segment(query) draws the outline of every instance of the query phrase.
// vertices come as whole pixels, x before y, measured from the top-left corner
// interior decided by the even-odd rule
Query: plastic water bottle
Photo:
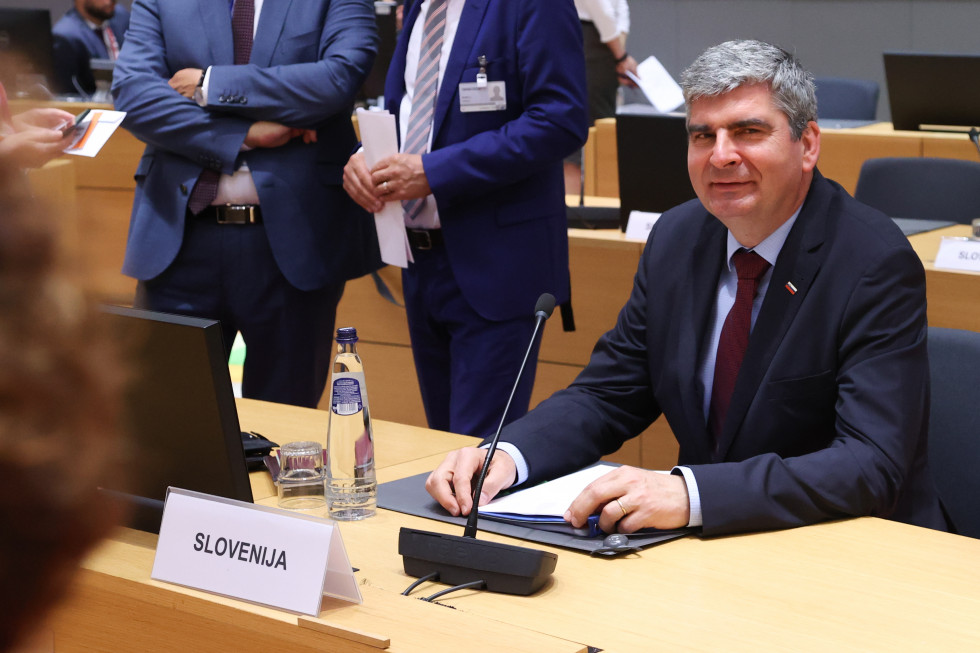
[[[373,433],[362,361],[356,351],[357,333],[355,328],[346,327],[337,329],[338,352],[334,360],[331,382],[330,411],[327,440],[328,458],[326,489],[329,518],[347,521],[364,519],[375,515],[377,488],[375,472]]]

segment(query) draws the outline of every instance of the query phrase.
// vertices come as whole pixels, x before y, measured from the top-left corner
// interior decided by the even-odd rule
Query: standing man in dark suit
[[[587,134],[586,95],[581,30],[572,0],[418,0],[406,4],[404,27],[389,70],[385,92],[386,107],[397,118],[402,152],[368,170],[361,153],[353,156],[345,170],[345,189],[365,209],[377,213],[386,201],[402,201],[414,259],[402,276],[413,353],[429,427],[483,436],[495,430],[534,327],[533,310],[538,294],[550,291],[561,303],[569,298],[567,226],[561,159],[581,146]],[[526,374],[506,419],[511,420],[527,412],[534,374]]]
[[[56,92],[72,94],[79,93],[92,94],[97,90],[90,64],[91,59],[116,60],[124,41],[130,18],[129,10],[124,5],[117,5],[117,0],[74,0],[74,6],[53,26],[55,77]]]
[[[690,134],[688,168],[698,198],[664,213],[649,236],[631,295],[614,328],[601,338],[588,365],[575,382],[504,431],[505,453],[494,459],[481,502],[513,483],[533,483],[578,469],[613,451],[663,413],[680,444],[679,465],[668,475],[624,466],[591,484],[570,506],[565,519],[578,526],[596,512],[604,531],[631,532],[641,528],[701,527],[705,535],[790,527],[843,517],[874,515],[934,528],[946,527],[926,461],[929,387],[926,347],[925,279],[921,263],[902,233],[885,215],[859,203],[816,170],[820,141],[813,79],[790,53],[757,41],[733,41],[708,49],[682,75]],[[454,515],[471,510],[470,480],[485,454],[481,449],[453,452],[428,479],[428,490]]]
[[[135,173],[137,184],[123,272],[138,279],[136,305],[155,310],[220,319],[228,347],[239,330],[247,346],[242,393],[247,397],[311,407],[318,404],[329,373],[335,312],[346,281],[380,266],[374,227],[341,188],[343,167],[356,142],[351,120],[353,98],[371,65],[377,43],[373,4],[368,0],[235,0],[231,10],[229,0],[136,0],[129,33],[115,72],[113,91],[118,109],[128,112],[124,125],[148,145]]]

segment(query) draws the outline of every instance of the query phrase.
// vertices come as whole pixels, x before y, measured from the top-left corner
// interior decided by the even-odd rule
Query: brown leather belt
[[[215,205],[207,207],[195,216],[202,219],[213,220],[219,224],[235,224],[239,225],[256,224],[262,223],[262,218],[261,207],[257,205],[240,205],[229,204],[225,205]]]
[[[428,230],[420,229],[407,229],[407,233],[410,246],[414,249],[421,250],[430,250],[440,246],[444,243],[441,229]]]

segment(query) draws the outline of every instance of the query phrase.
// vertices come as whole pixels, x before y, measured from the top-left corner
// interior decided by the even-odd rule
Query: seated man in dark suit
[[[604,531],[632,532],[641,528],[701,527],[704,535],[793,527],[836,518],[871,515],[944,530],[947,526],[926,463],[929,386],[927,361],[925,280],[922,264],[899,229],[884,214],[859,203],[816,170],[821,140],[812,77],[793,56],[776,47],[755,41],[736,41],[709,48],[682,75],[689,131],[688,168],[698,198],[664,213],[650,235],[636,275],[632,294],[613,327],[596,345],[589,364],[569,388],[560,391],[506,429],[479,502],[516,483],[532,484],[576,470],[615,450],[663,414],[680,444],[679,463],[669,475],[623,466],[591,484],[572,503],[564,518],[578,527],[595,512]],[[471,447],[451,453],[426,481],[430,493],[453,515],[472,510],[471,482],[486,453]]]
[[[92,95],[96,90],[96,85],[90,64],[91,59],[105,59],[114,62],[122,46],[129,23],[130,12],[122,5],[117,6],[117,0],[74,0],[74,6],[53,26],[55,79],[54,84],[57,93]]]

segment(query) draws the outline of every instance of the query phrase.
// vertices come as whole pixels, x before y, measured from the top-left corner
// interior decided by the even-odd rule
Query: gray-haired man
[[[682,75],[688,116],[690,176],[698,198],[664,213],[648,239],[631,295],[614,328],[599,340],[588,366],[574,382],[506,429],[480,502],[516,483],[534,483],[578,469],[613,451],[663,413],[680,445],[679,464],[669,476],[625,466],[592,483],[570,506],[565,518],[578,527],[595,512],[605,532],[697,526],[707,535],[798,526],[834,518],[873,515],[945,530],[946,524],[926,463],[928,383],[924,273],[920,262],[899,229],[884,215],[859,203],[815,170],[821,142],[812,77],[789,52],[759,41],[731,41],[708,49]],[[471,510],[470,480],[484,457],[481,449],[454,451],[429,477],[427,488],[453,515]]]

